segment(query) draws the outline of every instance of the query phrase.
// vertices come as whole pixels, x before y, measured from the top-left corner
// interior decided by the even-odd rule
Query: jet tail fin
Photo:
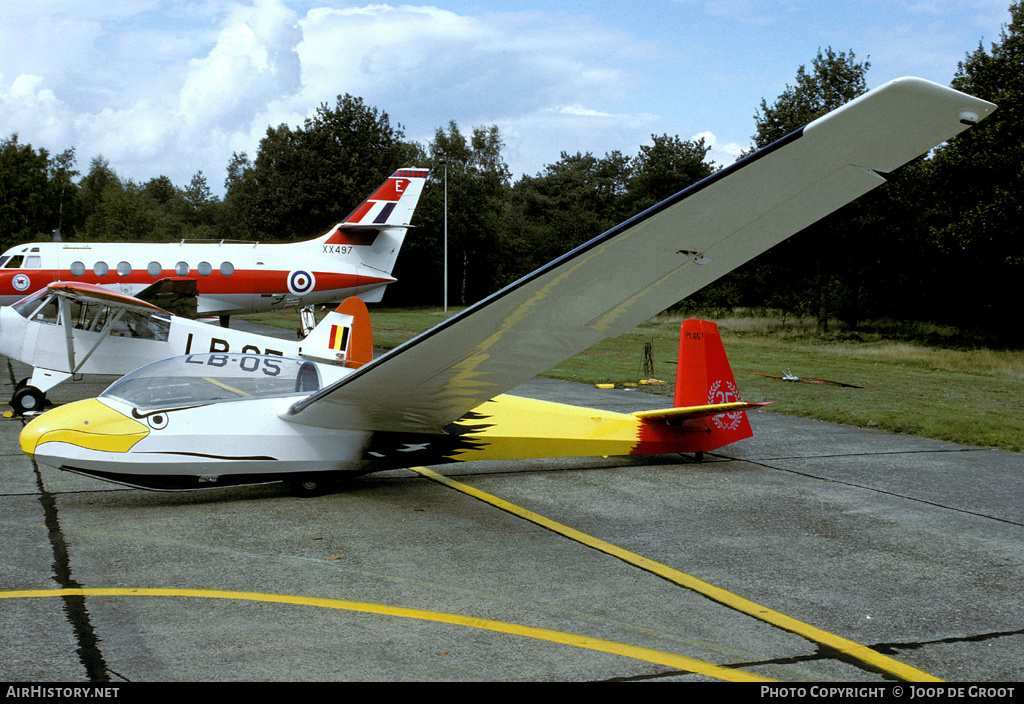
[[[709,451],[753,435],[745,409],[769,405],[765,403],[747,403],[742,401],[716,323],[693,319],[684,321],[681,327],[674,406],[666,413],[688,415],[704,426],[706,434],[698,451]]]
[[[396,170],[378,189],[339,224],[336,229],[354,228],[381,229],[387,227],[408,227],[425,184],[429,170],[412,168]]]
[[[385,274],[390,274],[426,182],[429,171],[425,169],[412,168],[397,170],[368,198],[326,234],[313,242],[319,253],[341,258],[352,257],[357,258],[361,265]]]
[[[369,313],[364,302],[359,297],[350,297],[344,301],[333,311],[329,313],[304,340],[299,350],[299,354],[302,358],[342,365],[355,368],[367,363],[373,359],[373,339]]]
[[[425,169],[412,168],[397,170],[368,198],[326,234],[309,243],[316,255],[329,257],[353,265],[358,279],[368,287],[359,294],[365,301],[376,302],[382,300],[385,285],[394,281],[391,276],[413,215],[425,185],[429,171]]]

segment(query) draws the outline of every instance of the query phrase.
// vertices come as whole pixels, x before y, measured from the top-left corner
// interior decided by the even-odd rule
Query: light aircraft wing
[[[156,313],[170,315],[164,309],[135,297],[117,292],[97,285],[77,282],[68,282],[58,281],[48,285],[47,290],[60,298],[75,302],[107,306],[115,309],[119,309],[147,315]]]
[[[155,282],[138,293],[136,297],[141,300],[148,302],[174,314],[194,319],[198,317],[198,298],[197,283],[195,279],[165,278]]]
[[[919,78],[896,80],[868,93],[621,224],[289,408],[281,416],[293,422],[323,427],[391,431],[437,432],[483,402],[514,387],[605,338],[625,332],[885,181],[882,176],[952,137],[989,114],[996,106]]]

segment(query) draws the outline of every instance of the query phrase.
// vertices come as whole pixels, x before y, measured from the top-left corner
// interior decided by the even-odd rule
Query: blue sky
[[[440,0],[432,4],[376,4],[330,0],[39,0],[0,7],[0,135],[55,152],[74,146],[83,174],[94,157],[103,156],[121,177],[139,182],[164,174],[183,187],[200,170],[219,194],[232,151],[255,153],[268,125],[298,125],[322,103],[334,104],[337,94],[350,93],[387,112],[411,139],[427,141],[452,119],[467,133],[475,126],[498,124],[505,141],[505,157],[515,176],[537,174],[563,152],[633,153],[655,133],[707,139],[713,160],[723,166],[751,144],[755,113],[764,98],[770,105],[822,47],[851,52],[870,63],[869,88],[908,74],[948,85],[967,52],[998,41],[1012,0],[651,0],[647,2]]]

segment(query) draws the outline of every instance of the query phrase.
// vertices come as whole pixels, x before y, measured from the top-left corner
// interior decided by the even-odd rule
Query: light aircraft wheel
[[[17,382],[16,387],[16,389],[19,389],[25,387],[28,383],[30,379],[29,377],[26,377]]]
[[[37,412],[42,410],[46,402],[45,393],[35,387],[26,385],[17,389],[11,401],[11,405],[17,415],[23,415],[27,412]]]
[[[325,480],[306,477],[306,478],[290,480],[287,482],[293,493],[299,496],[306,497],[318,496],[326,491],[327,483]]]

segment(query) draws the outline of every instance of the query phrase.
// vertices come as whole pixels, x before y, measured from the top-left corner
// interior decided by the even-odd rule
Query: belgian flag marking
[[[332,325],[330,335],[330,341],[329,345],[332,350],[343,351],[347,348],[349,329],[347,326]]]

